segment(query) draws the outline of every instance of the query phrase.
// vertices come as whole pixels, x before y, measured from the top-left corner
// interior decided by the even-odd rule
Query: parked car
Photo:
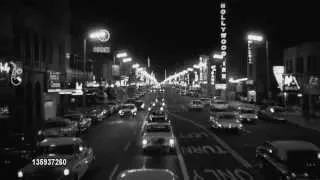
[[[45,122],[43,128],[42,128],[38,131],[38,135],[40,139],[47,137],[51,137],[70,136],[77,136],[79,132],[79,126],[78,122],[72,121],[70,119],[58,117],[54,117],[56,118],[51,118]]]
[[[268,120],[278,122],[285,122],[287,121],[286,116],[286,112],[284,108],[280,106],[270,106],[265,109],[260,109],[258,113],[258,115],[259,119],[266,120]]]
[[[135,117],[137,114],[137,106],[136,108],[135,104],[123,104],[120,109],[119,112],[118,111],[120,117]]]
[[[116,113],[117,111],[118,113],[119,107],[120,109],[120,104],[114,101],[111,101],[106,104],[112,106],[113,106]]]
[[[238,112],[237,110],[238,114],[239,120],[244,123],[255,123],[258,119],[257,111],[256,110],[252,108],[242,107],[238,107]]]
[[[193,100],[189,103],[188,108],[188,109],[192,111],[192,110],[196,110],[201,111],[204,109],[204,103],[203,105],[202,101],[198,100]]]
[[[70,114],[66,114],[65,113],[64,118],[70,119],[70,120],[78,123],[78,127],[81,132],[85,131],[86,130],[90,127],[92,123],[92,119],[88,117],[87,118],[84,114],[80,113],[68,113]]]
[[[237,116],[234,112],[220,112],[218,113],[213,114],[215,115],[210,115],[209,124],[209,128],[212,129],[219,130],[232,131],[238,133],[239,133],[242,131],[243,127],[242,123],[239,120]]]
[[[167,169],[148,169],[145,168],[141,169],[131,169],[120,172],[116,179],[119,180],[177,180],[178,178],[178,176],[176,175],[171,171]]]
[[[130,103],[131,104],[135,104],[138,109],[139,110],[143,110],[145,107],[145,103],[141,100],[139,100],[129,99],[125,102],[129,104]]]
[[[145,153],[148,150],[158,149],[162,150],[166,150],[168,152],[174,152],[175,150],[176,139],[173,133],[172,127],[170,123],[164,123],[160,122],[162,123],[149,123],[144,126],[142,138],[142,149]]]
[[[290,140],[278,140],[276,141],[266,142],[256,148],[256,158],[258,167],[265,176],[269,179],[320,179],[320,149],[315,145],[309,142],[304,141]]]
[[[91,165],[94,159],[93,149],[83,143],[83,142],[80,138],[70,137],[61,137],[59,138],[49,138],[45,139],[39,143],[37,150],[37,156],[27,165],[17,172],[17,178],[20,179],[80,179],[87,171]]]
[[[10,132],[9,133],[1,134],[0,141],[1,141],[0,146],[0,171],[1,175],[7,179],[16,179],[16,172],[30,161],[33,156],[34,150],[35,150],[30,140],[26,139],[25,135],[24,133]]]

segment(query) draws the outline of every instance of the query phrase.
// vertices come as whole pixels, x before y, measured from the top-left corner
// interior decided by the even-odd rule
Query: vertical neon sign
[[[224,80],[226,80],[226,65],[227,47],[227,31],[226,14],[226,4],[227,3],[224,2],[220,3],[220,27],[221,31],[220,36],[221,40],[220,41],[221,45],[220,50],[221,50],[221,54],[224,58],[222,66],[221,77]]]

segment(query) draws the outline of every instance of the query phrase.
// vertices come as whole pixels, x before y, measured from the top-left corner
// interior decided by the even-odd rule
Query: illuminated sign
[[[277,83],[278,85],[278,89],[279,87],[282,92],[283,90],[283,78],[284,70],[284,66],[273,66],[273,73]]]
[[[253,43],[250,39],[248,42],[248,63],[251,64],[252,64],[253,60],[252,53],[252,43]]]
[[[120,66],[118,65],[112,65],[112,76],[120,76]]]
[[[301,88],[300,87],[297,81],[295,76],[291,75],[284,75],[284,80],[283,87],[284,91],[297,91]]]
[[[226,3],[221,3],[220,6],[220,27],[221,31],[220,35],[221,41],[221,46],[220,51],[221,49],[221,54],[222,56],[226,56],[227,54],[227,35],[226,28],[227,30],[226,21]]]
[[[91,34],[90,33],[90,38],[95,39],[97,39],[102,42],[106,42],[109,41],[110,37],[110,33],[109,31],[105,29],[100,29],[102,30],[98,30],[98,31]]]
[[[106,47],[97,46],[93,47],[93,52],[96,53],[110,53],[111,51],[110,47]]]
[[[50,71],[46,74],[48,74],[48,88],[47,86],[48,92],[59,92],[61,87],[60,76],[60,72],[56,72]]]
[[[8,77],[10,81],[13,86],[19,86],[22,82],[22,76],[23,70],[20,65],[15,63],[16,62],[10,61],[8,62],[0,62],[0,75],[2,78],[0,79],[4,79],[3,78],[4,75],[7,79]]]

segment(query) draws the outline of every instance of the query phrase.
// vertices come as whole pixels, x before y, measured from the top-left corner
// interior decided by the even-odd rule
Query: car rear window
[[[168,125],[149,125],[148,127],[147,125],[146,131],[149,132],[170,132],[171,130],[170,126]]]
[[[75,145],[71,144],[72,145],[64,145],[56,146],[52,145],[48,146],[42,146],[38,148],[37,153],[38,155],[45,154],[58,154],[69,155],[73,155],[77,152],[76,151]]]

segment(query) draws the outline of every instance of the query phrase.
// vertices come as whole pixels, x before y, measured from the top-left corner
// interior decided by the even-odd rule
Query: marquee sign
[[[283,78],[284,70],[284,66],[273,66],[273,73],[277,83],[278,85],[278,89],[279,87],[282,92],[283,90]]]
[[[221,48],[220,46],[221,54],[222,56],[226,56],[227,54],[227,35],[226,28],[227,30],[226,21],[226,3],[221,3],[220,6],[220,27],[221,31],[220,35],[221,41],[220,40],[221,44]]]
[[[11,61],[7,62],[8,61],[0,61],[0,78],[1,80],[6,79],[10,81],[13,86],[19,86],[22,82],[22,78],[23,70],[21,66],[21,65],[14,63],[16,62]]]
[[[296,77],[290,74],[288,75],[284,75],[283,81],[284,79],[283,86],[283,90],[286,91],[296,91],[300,90],[300,87],[296,79]]]
[[[94,47],[93,48],[93,52],[96,53],[110,53],[111,51],[110,47],[96,46]]]

